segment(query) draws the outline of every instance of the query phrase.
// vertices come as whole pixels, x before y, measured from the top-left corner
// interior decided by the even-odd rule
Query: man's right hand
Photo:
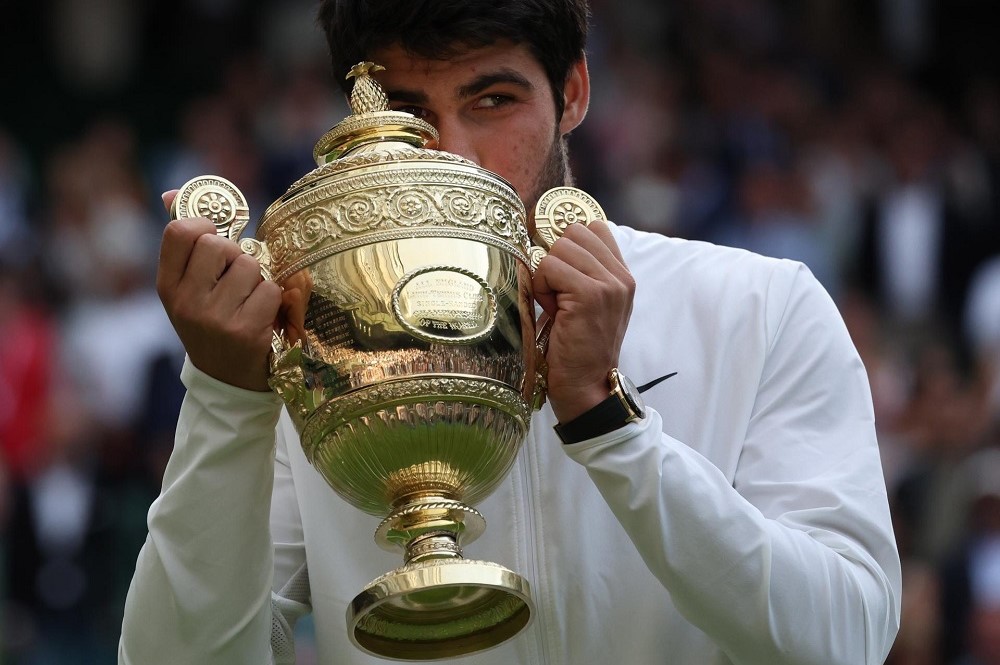
[[[261,391],[268,390],[268,361],[274,324],[281,303],[282,289],[273,282],[262,279],[258,261],[243,252],[235,242],[217,235],[214,224],[206,218],[174,219],[166,225],[162,240],[157,277],[157,291],[168,315],[191,361],[198,369],[212,377],[237,387]],[[164,203],[168,210],[177,192],[173,190],[163,195]]]

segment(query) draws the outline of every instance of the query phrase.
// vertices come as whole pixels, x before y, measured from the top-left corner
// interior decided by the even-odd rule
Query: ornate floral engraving
[[[506,248],[512,247],[519,256],[526,256],[529,246],[522,205],[491,179],[468,173],[421,169],[370,172],[354,174],[349,181],[325,183],[290,199],[270,212],[257,234],[268,245],[274,263],[273,272],[278,280],[313,262],[337,252],[378,241],[376,233],[391,234],[383,237],[401,237],[393,231],[418,232],[422,234],[448,236],[461,229],[475,230],[502,242],[497,244]],[[482,235],[477,240],[488,242]],[[346,192],[338,193],[346,185]]]
[[[441,201],[445,214],[459,224],[477,224],[482,215],[483,203],[482,197],[473,196],[467,191],[460,188],[444,189],[441,193]]]
[[[297,249],[311,249],[323,242],[341,235],[341,231],[333,214],[324,208],[316,207],[305,212],[296,222],[295,232],[289,234]]]
[[[268,210],[258,230],[258,237],[267,240],[289,226],[305,210],[319,206],[328,208],[346,233],[360,233],[405,223],[475,225],[503,237],[514,238],[519,245],[528,236],[515,230],[518,224],[524,226],[523,206],[512,190],[501,181],[465,165],[446,163],[428,164],[418,168],[412,165],[388,163],[372,169],[360,169],[316,182],[310,187],[289,196],[279,205]],[[399,199],[401,206],[380,207],[389,196],[401,197],[400,189],[422,197],[423,209],[414,198]],[[419,217],[418,210],[425,210],[428,214]],[[493,208],[485,209],[492,202]]]
[[[338,219],[339,224],[344,231],[350,233],[356,233],[370,230],[376,226],[381,220],[379,201],[377,197],[368,192],[360,191],[348,195],[336,203],[331,202],[331,208]],[[293,225],[287,232],[294,234],[295,230]]]
[[[386,207],[385,212],[388,219],[397,224],[405,226],[420,225],[433,218],[438,211],[432,196],[434,192],[416,189],[401,188],[393,190],[383,190],[386,197]]]

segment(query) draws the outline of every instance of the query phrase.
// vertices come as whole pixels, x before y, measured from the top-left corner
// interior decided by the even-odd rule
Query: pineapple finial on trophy
[[[339,159],[354,150],[392,150],[394,146],[410,146],[420,148],[431,146],[438,141],[438,132],[425,121],[405,112],[390,110],[387,94],[371,75],[386,68],[367,60],[352,67],[345,78],[355,78],[350,96],[352,114],[339,123],[320,138],[314,149],[313,155],[319,167]]]
[[[389,110],[388,99],[382,88],[369,74],[385,70],[385,67],[372,62],[366,61],[356,64],[348,73],[346,78],[356,78],[350,96],[350,104],[354,115]]]

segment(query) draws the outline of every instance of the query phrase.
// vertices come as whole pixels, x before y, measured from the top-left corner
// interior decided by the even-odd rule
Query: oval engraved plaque
[[[398,281],[392,296],[393,311],[400,324],[415,337],[432,343],[455,344],[468,344],[486,338],[495,327],[497,315],[497,300],[493,288],[477,274],[461,268],[448,266],[429,266],[410,272]]]

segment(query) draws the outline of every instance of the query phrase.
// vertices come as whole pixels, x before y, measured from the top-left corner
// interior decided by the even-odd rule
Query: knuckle
[[[249,327],[242,316],[235,316],[227,318],[224,322],[220,322],[220,331],[227,337],[234,340],[245,340],[247,336],[247,331]]]
[[[627,293],[630,297],[634,296],[636,288],[636,282],[634,277],[630,272],[626,272],[622,279],[622,282],[625,287]]]
[[[214,226],[211,221],[204,218],[181,218],[172,220],[165,225],[163,235],[165,240],[178,241],[192,238],[196,236],[214,231]]]
[[[245,253],[241,253],[234,259],[233,263],[240,266],[241,268],[248,269],[259,270],[259,263],[257,259],[250,255]]]
[[[270,280],[264,280],[256,287],[261,290],[262,295],[264,296],[270,301],[280,302],[282,298],[282,288],[274,282]]]
[[[574,238],[564,233],[551,247],[546,257],[553,256],[561,260],[565,260],[567,256],[571,251],[570,246],[576,244]],[[542,262],[544,264],[544,258]]]
[[[611,302],[618,300],[621,294],[621,288],[617,283],[603,281],[598,283],[595,289],[598,292],[600,301]]]
[[[241,252],[234,257],[229,269],[238,273],[244,276],[249,280],[255,280],[259,281],[263,278],[260,273],[260,265],[257,259],[247,254]]]
[[[235,257],[243,254],[235,243],[227,238],[218,235],[213,231],[207,231],[196,238],[194,250],[200,252],[213,256],[218,256],[227,257],[227,263],[229,263],[228,257]]]
[[[169,222],[164,228],[161,242],[164,248],[183,243],[189,236],[188,228],[184,220],[175,219]]]
[[[171,318],[179,324],[183,326],[190,326],[196,322],[195,312],[183,300],[168,308],[169,313]]]
[[[221,238],[213,233],[206,232],[199,234],[195,240],[196,247],[207,248],[215,248],[220,247],[219,241]]]

